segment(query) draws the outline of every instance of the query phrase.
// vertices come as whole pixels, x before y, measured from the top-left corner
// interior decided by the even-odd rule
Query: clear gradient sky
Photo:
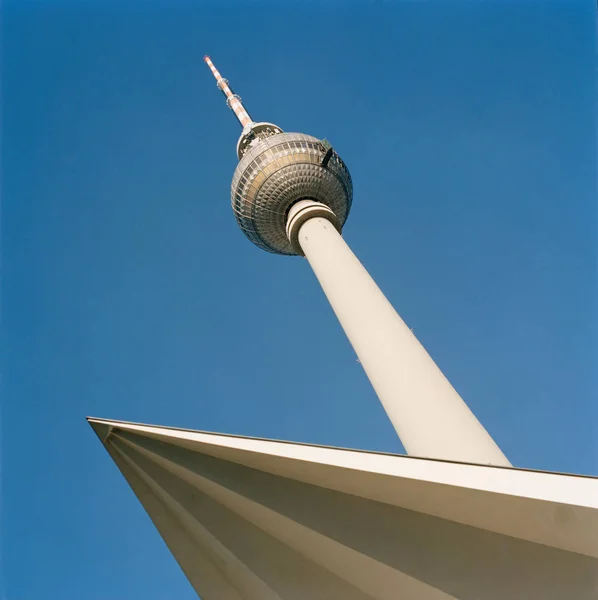
[[[7,1],[3,13],[2,186],[2,600],[75,599],[192,599],[195,595],[125,482],[84,419],[85,415],[401,453],[401,446],[305,260],[269,255],[252,246],[237,229],[228,200],[239,128],[201,58],[208,52],[256,119],[329,139],[350,167],[355,185],[354,207],[345,229],[346,239],[424,345],[516,466],[598,475],[596,442],[598,341],[595,2],[591,0],[542,1],[272,2]]]

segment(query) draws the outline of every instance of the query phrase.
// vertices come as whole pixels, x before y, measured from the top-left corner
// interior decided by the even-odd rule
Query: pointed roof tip
[[[105,443],[111,432],[114,427],[109,423],[104,420],[91,417],[87,416],[86,419],[89,424],[92,428],[102,443]]]

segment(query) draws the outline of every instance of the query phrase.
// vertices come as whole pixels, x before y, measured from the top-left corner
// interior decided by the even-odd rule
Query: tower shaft
[[[508,460],[389,302],[338,232],[334,214],[328,208],[311,201],[301,201],[290,210],[287,228],[289,238],[300,247],[309,262],[399,437],[408,453],[416,456],[486,464],[509,466]]]

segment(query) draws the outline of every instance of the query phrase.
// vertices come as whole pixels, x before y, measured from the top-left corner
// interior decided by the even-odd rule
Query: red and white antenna
[[[249,125],[253,122],[250,116],[244,107],[239,96],[232,91],[227,80],[221,75],[212,62],[209,56],[205,55],[204,60],[212,72],[217,82],[217,85],[226,97],[227,105],[232,109],[243,128]]]

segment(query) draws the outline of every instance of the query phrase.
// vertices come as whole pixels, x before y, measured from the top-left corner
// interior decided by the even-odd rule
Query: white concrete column
[[[301,201],[292,207],[287,222],[287,233],[295,248],[307,258],[408,454],[417,456],[476,463],[511,466],[508,460],[388,301],[341,236],[336,218],[329,208],[312,201]]]

